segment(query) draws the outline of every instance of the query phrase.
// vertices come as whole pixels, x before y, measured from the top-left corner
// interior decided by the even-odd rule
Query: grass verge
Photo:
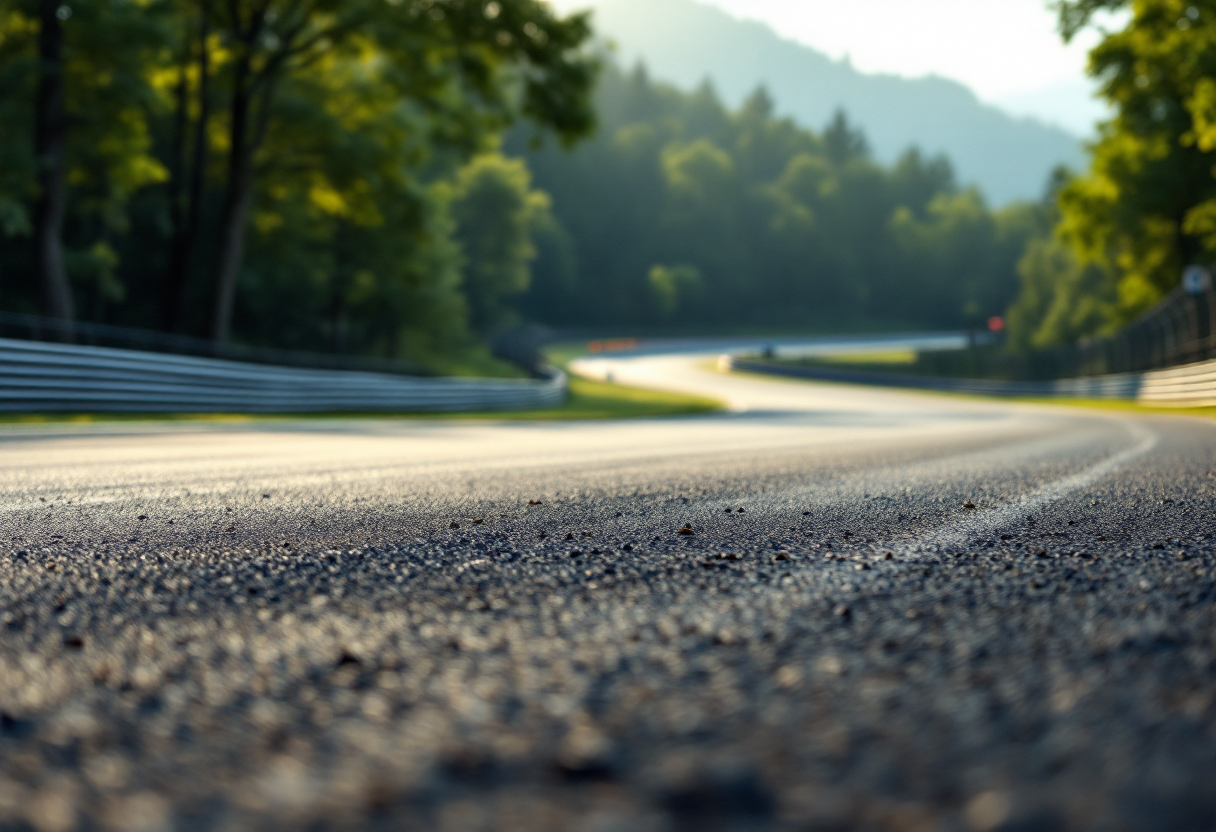
[[[530,411],[442,413],[341,412],[309,414],[188,414],[124,413],[72,413],[10,414],[0,416],[0,424],[88,424],[102,422],[127,422],[150,421],[240,423],[287,419],[300,420],[338,418],[440,420],[545,421],[597,420],[664,417],[704,414],[722,410],[722,404],[715,400],[691,395],[630,387],[594,381],[571,376],[569,384],[569,396],[564,404],[554,408]]]
[[[902,350],[887,350],[853,353],[840,353],[818,358],[794,359],[773,359],[771,363],[795,366],[804,366],[837,367],[843,369],[862,369],[896,367],[902,368],[916,363],[918,356],[917,351],[910,349]]]
[[[1097,399],[1076,399],[1025,397],[1011,397],[1006,400],[1023,403],[1049,405],[1055,406],[1145,413],[1150,414],[1183,415],[1206,417],[1216,419],[1216,407],[1172,407],[1149,405],[1129,401]]]
[[[486,418],[532,419],[542,420],[615,419],[692,415],[716,412],[723,409],[723,404],[715,399],[679,393],[618,385],[571,376],[569,384],[570,394],[565,404],[555,409],[509,414],[485,414]],[[468,414],[475,417],[483,414]]]

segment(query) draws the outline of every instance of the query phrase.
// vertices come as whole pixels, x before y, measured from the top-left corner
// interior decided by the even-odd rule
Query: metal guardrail
[[[1136,401],[1161,406],[1194,407],[1216,406],[1216,360],[1145,373],[1131,373],[1039,382],[947,378],[847,370],[824,367],[794,366],[724,356],[721,363],[728,369],[787,377],[804,378],[823,381],[864,384],[996,396],[1031,396],[1049,398],[1079,398]]]
[[[18,340],[0,338],[0,412],[244,412],[279,413],[379,411],[416,412],[502,411],[535,409],[556,406],[566,399],[566,375],[554,369],[539,379],[477,379],[421,378],[383,373],[296,368],[102,347]]]
[[[1119,331],[1104,338],[1089,340],[1078,345],[1075,375],[1094,375],[1113,372],[1144,372],[1199,363],[1216,359],[1216,289],[1208,276],[1206,284],[1192,291],[1183,286],[1177,287],[1155,307]]]
[[[148,352],[222,359],[259,364],[317,369],[348,370],[420,376],[436,375],[418,364],[387,358],[321,353],[224,343],[184,335],[83,321],[65,322],[40,316],[0,311],[0,338],[128,349]]]
[[[1209,282],[1192,290],[1179,286],[1152,308],[1117,332],[1070,345],[1010,352],[996,344],[964,351],[925,353],[918,360],[918,371],[925,375],[961,378],[993,378],[1023,381],[1037,381],[1147,372],[1203,362],[1216,359],[1216,288]]]
[[[1216,406],[1216,361],[1208,361],[1144,374],[1140,388],[1138,398],[1141,402],[1169,406],[1204,407]]]

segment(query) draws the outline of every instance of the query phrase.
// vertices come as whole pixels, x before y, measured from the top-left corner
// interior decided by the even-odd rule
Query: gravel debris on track
[[[0,445],[0,830],[655,830],[1070,830],[1198,832],[1216,827],[1216,430],[1201,421],[1064,415],[987,422],[976,431],[836,444],[737,446],[727,432],[697,451],[672,438],[713,424],[748,431],[746,418],[656,423],[662,441],[634,455],[613,452],[622,433],[567,432],[609,444],[598,458],[408,462],[377,442],[375,423],[330,428],[12,433]],[[418,426],[409,431],[450,431],[528,446],[529,428]],[[1087,480],[1049,489],[1135,447],[1150,433],[1154,446]],[[350,439],[368,433],[366,459],[343,445],[326,457],[317,443]]]

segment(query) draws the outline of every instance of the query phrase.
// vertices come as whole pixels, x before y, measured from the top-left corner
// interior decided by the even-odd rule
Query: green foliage
[[[589,131],[595,122],[589,94],[598,63],[583,47],[591,34],[586,15],[560,17],[542,0],[284,0],[271,5],[251,0],[78,0],[63,10],[68,162],[67,262],[84,317],[108,322],[225,335],[225,286],[231,285],[234,337],[250,343],[451,362],[451,355],[481,351],[470,328],[507,320],[506,301],[527,287],[533,232],[547,253],[561,249],[561,231],[545,216],[543,196],[526,189],[527,172],[518,161],[466,162],[495,147],[498,132],[520,117],[570,143]],[[0,0],[0,203],[0,298],[8,309],[32,310],[35,296],[26,236],[36,193],[31,145],[38,25],[36,0]],[[515,193],[523,176],[524,215],[494,216],[493,183]],[[478,249],[493,222],[499,223],[498,249]]]
[[[937,76],[913,78],[868,74],[805,45],[784,38],[765,25],[736,16],[750,7],[807,6],[809,0],[759,0],[718,3],[701,0],[615,0],[594,3],[598,36],[619,46],[619,52],[642,59],[654,75],[687,89],[709,77],[730,107],[741,105],[753,91],[757,78],[763,77],[782,113],[807,126],[829,124],[837,108],[844,105],[852,122],[865,125],[867,144],[877,159],[893,161],[910,145],[935,148],[949,157],[962,181],[979,185],[993,206],[1036,197],[1050,168],[1062,162],[1079,169],[1086,158],[1080,142],[1063,129],[1004,113],[981,101],[963,84]],[[1033,7],[1045,5],[1045,0],[1017,0]],[[874,14],[874,27],[884,26],[884,16]]]
[[[507,159],[496,153],[478,157],[458,173],[451,194],[453,215],[463,256],[465,283],[469,299],[472,324],[476,332],[485,333],[516,323],[518,317],[510,304],[513,299],[527,291],[531,280],[531,264],[537,254],[533,239],[534,228],[551,225],[548,195],[531,190],[531,175],[522,161]]]
[[[681,308],[695,305],[702,295],[703,280],[698,268],[687,266],[672,267],[657,265],[650,270],[648,278],[653,297],[654,307],[661,318],[668,321]]]
[[[871,153],[863,133],[852,128],[848,121],[847,114],[839,109],[823,134],[823,148],[827,159],[837,166],[844,166],[852,162],[867,159]]]
[[[997,212],[988,211],[979,193],[969,190],[955,193],[941,193],[931,198],[924,208],[924,217],[917,217],[910,208],[900,207],[892,220],[892,231],[902,252],[912,285],[925,293],[923,300],[907,294],[904,301],[926,318],[934,314],[927,302],[953,295],[961,305],[961,323],[968,328],[982,327],[984,321],[1008,302],[1019,258],[1034,227],[1027,219],[1025,207],[1016,205]]]
[[[549,416],[543,413],[537,415],[558,420],[574,419],[643,418],[696,415],[721,411],[724,403],[707,397],[665,391],[637,388],[574,377],[570,379],[570,389],[568,401]]]
[[[1216,256],[1216,182],[1213,176],[1216,112],[1216,7],[1190,0],[1085,0],[1057,3],[1063,33],[1070,38],[1102,11],[1129,10],[1131,18],[1123,30],[1107,34],[1090,55],[1090,74],[1102,81],[1102,95],[1117,108],[1094,147],[1092,170],[1068,183],[1060,192],[1060,236],[1080,263],[1102,268],[1113,286],[1099,288],[1088,313],[1075,313],[1087,323],[1078,331],[1083,334],[1127,321],[1152,305],[1176,285],[1184,265]],[[1066,268],[1061,293],[1074,292],[1080,278]],[[1097,287],[1096,272],[1087,281]]]
[[[509,135],[508,150],[526,155],[537,185],[552,196],[553,214],[572,244],[578,279],[562,289],[566,301],[558,307],[548,302],[549,287],[530,291],[521,305],[526,314],[550,324],[686,330],[896,327],[941,328],[965,325],[968,311],[985,317],[1000,313],[1017,292],[1017,260],[1034,229],[1021,207],[992,212],[977,193],[957,188],[949,163],[911,150],[889,169],[871,160],[864,136],[839,112],[821,135],[774,115],[771,97],[761,88],[733,113],[723,106],[710,86],[687,94],[651,81],[643,68],[627,74],[609,67],[597,92],[600,134],[573,152],[531,147],[519,132]],[[537,269],[548,268],[542,251]]]
[[[72,194],[64,239],[69,274],[87,310],[120,299],[125,293],[114,272],[114,239],[129,230],[128,204],[135,191],[164,181],[168,173],[153,153],[152,123],[161,107],[150,68],[170,34],[164,2],[123,3],[83,0],[59,7],[64,34],[65,119],[73,139],[67,144],[66,177]],[[33,311],[34,278],[25,240],[30,234],[32,206],[37,195],[33,149],[35,84],[37,72],[38,3],[34,0],[0,0],[0,159],[0,273],[7,279],[2,291],[10,307]]]
[[[32,227],[30,212],[34,177],[32,109],[27,105],[33,94],[36,63],[34,44],[37,34],[37,22],[27,4],[19,4],[10,0],[0,0],[0,90],[8,91],[0,97],[0,177],[0,253],[13,247],[14,238],[28,236]],[[0,262],[0,267],[14,265],[11,255]]]
[[[1216,32],[1216,7],[1187,0],[1073,0],[1055,3],[1063,36],[1070,39],[1106,12],[1131,12],[1123,29],[1107,34],[1090,55],[1090,74],[1100,81],[1102,94],[1114,107],[1117,115],[1101,128],[1089,172],[1076,177],[1058,174],[1041,213],[1047,227],[1029,247],[1020,265],[1022,292],[1009,311],[1010,344],[1019,349],[1058,345],[1113,331],[1155,304],[1176,286],[1185,265],[1216,258]]]
[[[66,262],[85,318],[222,337],[273,346],[415,359],[437,366],[472,366],[486,359],[477,339],[525,320],[565,326],[660,327],[673,330],[959,327],[1005,309],[1019,285],[1018,263],[1026,240],[1043,230],[1035,207],[991,211],[977,192],[957,187],[949,162],[910,150],[892,167],[874,162],[865,137],[841,112],[819,133],[780,117],[763,88],[732,112],[707,83],[689,94],[610,67],[591,100],[598,62],[583,49],[590,33],[586,16],[559,17],[542,0],[281,0],[272,8],[254,0],[79,0],[64,25],[69,198]],[[9,163],[0,172],[0,299],[9,309],[32,309],[33,284],[26,240],[36,190],[30,138],[36,93],[35,0],[0,0],[0,149]],[[597,112],[602,129],[575,150],[566,146],[590,130]]]
[[[277,123],[268,131],[261,174],[262,187],[252,215],[253,234],[237,297],[236,329],[245,339],[291,347],[431,361],[444,353],[469,347],[459,253],[444,184],[426,181],[425,172],[432,150],[426,135],[437,123],[401,102],[400,93],[382,79],[393,68],[381,62],[323,61],[282,88]],[[196,281],[195,290],[206,293],[206,282]]]
[[[1113,284],[1105,270],[1093,264],[1081,263],[1071,249],[1053,238],[1032,239],[1019,265],[1021,293],[1008,312],[1009,346],[1018,350],[1041,348],[1073,343],[1082,337],[1110,329],[1117,318],[1117,307]]]

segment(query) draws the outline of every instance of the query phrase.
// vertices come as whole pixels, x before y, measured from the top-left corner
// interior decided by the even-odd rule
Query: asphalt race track
[[[1216,826],[1216,422],[1180,417],[1144,417],[715,374],[687,355],[599,362],[588,371],[722,396],[733,410],[720,416],[622,423],[543,424],[372,420],[11,426],[0,429],[0,830],[492,830],[606,832],[777,830],[1202,832]]]

